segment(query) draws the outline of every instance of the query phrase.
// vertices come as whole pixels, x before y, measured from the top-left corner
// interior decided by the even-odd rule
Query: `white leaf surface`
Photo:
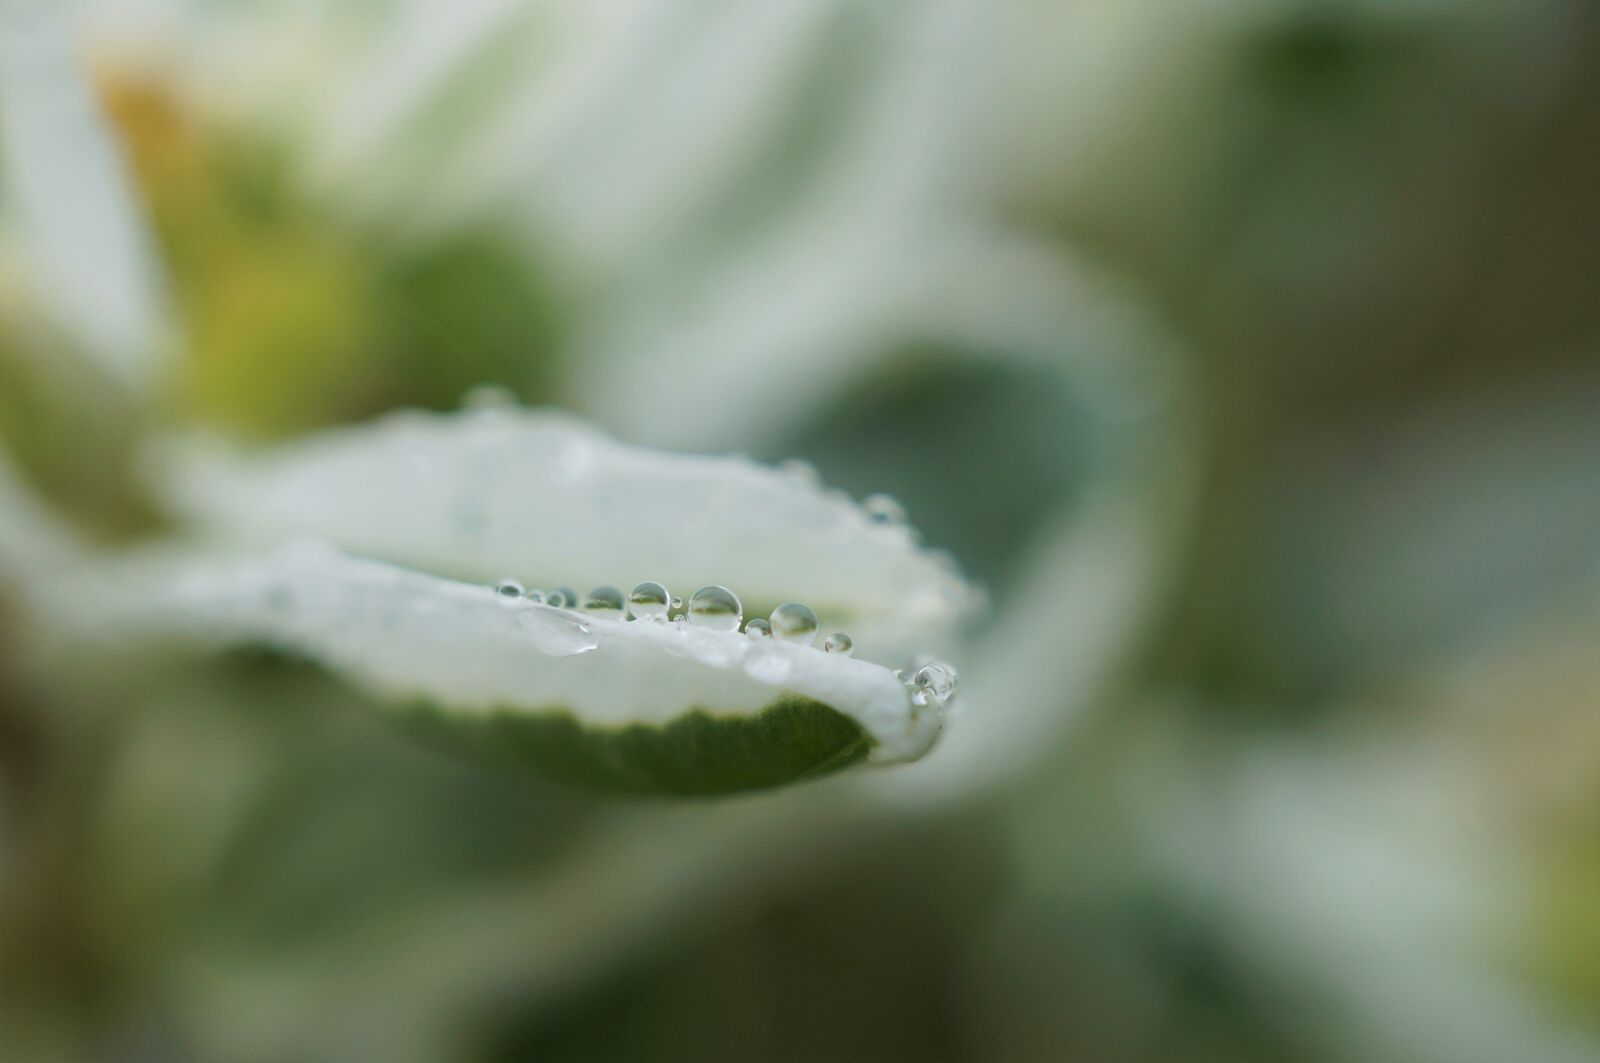
[[[764,467],[743,458],[680,455],[624,445],[563,414],[498,408],[452,415],[403,413],[363,427],[325,433],[289,446],[248,456],[190,442],[177,445],[157,464],[162,488],[177,513],[231,541],[275,543],[302,535],[326,540],[347,551],[438,574],[483,581],[513,576],[535,586],[629,586],[654,579],[686,597],[701,585],[725,584],[761,613],[786,599],[804,601],[829,621],[849,622],[859,650],[924,638],[930,650],[981,598],[937,554],[921,549],[905,526],[875,523],[860,506],[803,478]]]
[[[7,233],[17,243],[33,296],[110,379],[138,393],[154,384],[167,333],[162,283],[143,218],[129,185],[120,154],[78,67],[61,6],[36,0],[0,0],[0,201]]]
[[[301,543],[252,559],[197,559],[178,553],[154,554],[86,568],[56,585],[57,621],[91,643],[129,648],[178,640],[204,649],[261,643],[304,655],[386,700],[422,702],[452,712],[568,712],[586,728],[665,723],[695,709],[717,719],[756,715],[787,694],[818,701],[855,721],[873,742],[873,760],[913,760],[932,746],[942,723],[938,704],[916,705],[895,673],[875,664],[806,647],[664,622],[613,620],[498,595],[493,587],[461,583],[339,553],[321,544]],[[76,608],[84,599],[96,602],[93,611]]]

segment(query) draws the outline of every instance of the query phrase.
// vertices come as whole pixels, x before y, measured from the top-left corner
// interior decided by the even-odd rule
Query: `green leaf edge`
[[[403,706],[398,717],[405,728],[425,740],[475,761],[510,770],[533,770],[552,779],[583,788],[621,794],[682,797],[712,796],[767,789],[836,772],[863,760],[874,743],[858,723],[823,702],[795,695],[782,695],[754,714],[716,714],[694,707],[665,722],[598,726],[586,724],[567,708],[532,710],[505,708],[482,711],[451,710],[426,701]]]

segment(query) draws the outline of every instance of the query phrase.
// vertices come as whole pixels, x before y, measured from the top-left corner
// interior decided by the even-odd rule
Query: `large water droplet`
[[[772,634],[771,626],[765,619],[757,618],[752,618],[745,625],[745,634],[752,639],[759,639],[770,638]]]
[[[728,588],[718,585],[712,585],[696,591],[689,599],[687,613],[689,621],[696,626],[716,631],[731,632],[738,630],[742,619],[742,605],[737,595]]]
[[[624,611],[625,603],[622,592],[613,586],[605,585],[591,590],[582,602],[583,610],[596,616],[611,619],[619,619]]]
[[[864,498],[861,505],[871,520],[876,523],[897,525],[905,523],[907,516],[903,506],[893,497],[884,493],[875,493]]]
[[[848,657],[853,653],[853,641],[849,635],[841,632],[828,636],[823,647],[826,652]]]
[[[801,603],[795,602],[787,602],[778,606],[770,615],[770,624],[773,636],[782,641],[796,643],[802,645],[810,645],[814,642],[819,626],[818,619],[813,610]]]
[[[598,641],[587,624],[565,614],[544,610],[526,610],[516,615],[518,625],[540,651],[552,656],[571,656],[597,649]]]
[[[646,581],[638,584],[633,588],[628,597],[628,607],[631,614],[636,620],[662,620],[666,618],[671,597],[666,587],[658,582]]]
[[[520,582],[514,579],[503,579],[496,584],[495,589],[496,594],[506,601],[521,599],[525,593],[525,588]]]
[[[912,678],[912,685],[915,691],[941,703],[945,702],[954,694],[957,683],[956,671],[948,666],[938,662],[931,662],[918,669]]]

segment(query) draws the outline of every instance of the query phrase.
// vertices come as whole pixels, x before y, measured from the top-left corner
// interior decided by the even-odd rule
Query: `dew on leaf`
[[[627,602],[629,611],[635,620],[662,620],[666,618],[671,597],[666,587],[660,583],[652,581],[638,583],[629,593]]]
[[[718,585],[712,585],[696,591],[689,599],[687,613],[689,621],[693,625],[716,631],[729,632],[738,631],[742,619],[742,605],[736,594],[728,588]]]
[[[799,485],[814,486],[820,484],[821,478],[816,467],[809,462],[802,459],[792,458],[780,462],[777,467],[780,472],[792,482]]]
[[[906,522],[907,516],[903,506],[893,497],[884,493],[874,493],[862,500],[862,507],[874,523],[900,525]]]
[[[593,589],[585,596],[581,607],[584,611],[603,618],[616,619],[622,616],[625,604],[622,592],[614,586],[604,585]]]
[[[911,685],[916,692],[940,703],[947,701],[955,692],[958,677],[953,669],[939,662],[931,662],[918,669],[912,678]]]
[[[818,619],[813,610],[801,603],[795,602],[785,602],[774,609],[770,616],[770,626],[773,637],[782,641],[811,646],[814,641],[819,627]]]

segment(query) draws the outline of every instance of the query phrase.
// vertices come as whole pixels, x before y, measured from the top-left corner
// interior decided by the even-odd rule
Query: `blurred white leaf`
[[[684,624],[608,618],[504,596],[491,586],[464,584],[346,555],[308,542],[254,560],[200,559],[177,552],[128,557],[53,580],[46,605],[75,644],[126,650],[178,642],[203,648],[261,644],[306,656],[390,702],[441,715],[449,729],[487,722],[501,760],[529,752],[539,766],[550,766],[538,744],[573,739],[568,723],[597,734],[598,745],[557,749],[554,754],[593,760],[554,767],[628,789],[702,792],[789,781],[781,772],[796,754],[795,777],[848,762],[870,745],[871,759],[888,762],[916,759],[931,746],[941,729],[941,703],[917,703],[891,669],[813,647]],[[833,728],[819,740],[813,732],[829,709],[855,722],[861,731]],[[96,607],[81,613],[75,606],[88,598]],[[538,729],[553,716],[556,729]]]
[[[303,535],[327,540],[345,550],[434,573],[486,581],[510,576],[541,586],[631,586],[646,579],[661,582],[685,597],[702,585],[725,584],[763,612],[788,599],[804,601],[828,621],[850,624],[860,655],[886,661],[912,643],[932,650],[980,598],[945,562],[917,545],[906,526],[875,523],[860,506],[807,480],[736,457],[701,457],[626,446],[564,414],[503,408],[444,415],[401,413],[366,426],[322,434],[251,457],[192,442],[170,445],[155,464],[162,491],[182,517],[231,541],[272,542]]]
[[[29,486],[4,452],[0,449],[0,582],[38,581],[66,564],[78,560],[85,548],[75,530],[62,521]]]
[[[139,207],[129,187],[122,159],[75,59],[62,6],[34,0],[0,1],[0,210],[28,269],[19,272],[50,316],[113,381],[141,394],[154,385],[167,336],[162,280]]]

